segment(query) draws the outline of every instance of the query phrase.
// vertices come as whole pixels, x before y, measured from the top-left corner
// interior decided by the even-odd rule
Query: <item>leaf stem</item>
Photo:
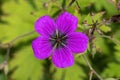
[[[110,36],[104,35],[100,35],[100,37],[108,38],[108,39],[112,40],[115,44],[120,45],[120,42],[114,38],[113,38]]]
[[[26,33],[22,35],[18,36],[9,42],[11,45],[17,40],[22,38],[23,37],[33,34],[35,31],[31,31],[31,32]]]
[[[77,0],[70,0],[72,1],[68,4],[66,8],[68,8]]]
[[[26,33],[22,35],[18,36],[9,42],[4,44],[0,43],[0,48],[6,48],[6,53],[4,62],[1,64],[0,65],[0,70],[3,69],[4,69],[4,72],[6,76],[7,79],[8,75],[8,63],[10,52],[10,50],[12,46],[15,41],[20,39],[26,36],[28,36],[34,33],[36,31],[33,31]]]
[[[90,76],[89,80],[93,79],[92,78],[92,74],[94,73],[100,80],[104,80],[102,78],[92,67],[85,54],[82,55],[85,61],[88,65],[90,69]]]
[[[26,33],[16,37],[12,40],[9,42],[4,44],[0,43],[0,48],[11,48],[11,47],[15,41],[27,36],[28,36],[34,33],[36,31],[32,31],[27,33]]]

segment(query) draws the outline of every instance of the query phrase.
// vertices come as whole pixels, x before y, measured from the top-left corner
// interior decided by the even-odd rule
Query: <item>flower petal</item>
[[[84,52],[87,48],[88,42],[88,37],[84,34],[80,32],[74,32],[70,34],[69,33],[67,41],[67,45],[72,51],[76,53],[80,53]]]
[[[67,12],[62,13],[57,19],[56,22],[58,30],[63,33],[67,33],[75,31],[77,27],[78,21],[77,17],[76,17],[71,14]]]
[[[47,35],[48,36],[54,33],[56,28],[56,27],[55,23],[53,19],[46,15],[47,16],[40,17],[35,23],[35,29],[39,34],[43,35]]]
[[[52,57],[52,60],[54,64],[55,65],[60,68],[63,68],[71,66],[74,64],[74,57],[71,50],[69,48],[63,47],[64,48],[60,48],[56,49]]]
[[[47,58],[51,55],[52,51],[52,47],[48,40],[50,38],[44,37],[40,37],[36,38],[32,43],[32,47],[34,52],[35,57],[39,59],[43,59]]]

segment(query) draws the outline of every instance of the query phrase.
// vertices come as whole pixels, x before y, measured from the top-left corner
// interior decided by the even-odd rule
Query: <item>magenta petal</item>
[[[50,43],[49,42],[47,37],[40,37],[36,38],[32,43],[32,47],[34,52],[35,57],[39,59],[43,59],[47,58],[51,55],[52,51],[52,48]]]
[[[77,27],[78,21],[77,17],[76,17],[71,14],[67,12],[62,13],[57,19],[56,22],[58,30],[63,33],[67,33],[75,31]]]
[[[43,35],[47,35],[48,36],[54,33],[54,32],[56,28],[56,26],[54,20],[48,16],[42,16],[44,17],[40,17],[35,23],[35,29],[39,34]]]
[[[68,35],[67,44],[70,49],[74,52],[76,53],[80,53],[84,52],[87,48],[88,44],[88,37],[84,34],[80,32],[74,32]]]
[[[53,56],[52,55],[52,60],[54,64],[55,65],[60,68],[63,68],[71,66],[74,64],[74,58],[71,50],[65,47],[61,48],[59,48],[55,50]]]

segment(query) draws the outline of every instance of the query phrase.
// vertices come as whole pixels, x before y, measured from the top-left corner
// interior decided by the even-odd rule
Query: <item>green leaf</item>
[[[2,69],[0,69],[0,80],[6,80],[6,75],[5,77],[4,70]],[[5,52],[1,50],[3,49],[0,49],[0,64],[2,64],[4,60],[4,56],[3,56],[2,52]]]
[[[0,27],[1,31],[0,32],[0,38],[1,42],[6,43],[4,42],[8,42],[10,41],[16,37],[27,32],[33,31],[34,29],[34,22],[41,16],[47,14],[47,9],[46,11],[43,7],[43,2],[46,2],[42,0],[40,1],[32,1],[31,3],[31,0],[27,1],[28,0],[18,0],[18,2],[13,1],[15,0],[9,0],[11,1],[6,1],[8,2],[4,3],[3,8],[4,12],[6,15],[7,16],[3,16],[2,19],[2,20],[6,22],[7,23],[2,24],[1,22]],[[36,6],[39,9],[37,10],[36,11]]]
[[[107,68],[106,68],[102,74],[104,77],[114,77],[114,76],[118,78],[120,77],[120,72],[118,70],[120,69],[120,65],[118,63],[112,62],[110,63],[109,63]]]
[[[91,0],[79,0],[78,3],[83,11],[86,7],[91,5],[91,3],[95,2]]]
[[[23,47],[20,51],[16,52],[18,53],[14,55],[14,57],[10,62],[10,70],[14,70],[14,69],[16,70],[14,71],[13,72],[11,76],[12,79],[21,80],[29,80],[27,79],[34,80],[38,80],[43,77],[41,76],[43,72],[42,71],[42,64],[41,66],[42,62],[41,61],[36,59],[34,56],[33,52],[31,48],[31,46],[25,46],[27,47]]]
[[[103,80],[117,80],[119,79],[111,78],[108,78],[106,79]]]
[[[7,80],[5,74],[4,75],[3,71],[0,71],[0,80]]]
[[[94,42],[96,46],[96,48],[102,50],[100,51],[107,54],[110,53],[108,45],[106,43],[104,38],[102,38],[95,36],[97,37],[95,41]]]
[[[85,66],[84,60],[83,62],[83,58],[77,56],[75,59],[76,59],[75,62],[76,63],[72,66],[68,68],[65,68],[61,69],[57,68],[57,70],[55,74],[54,79],[59,80],[75,80],[84,79],[86,76],[84,72],[83,67],[80,65],[84,64]],[[87,67],[88,69],[90,68],[88,67]],[[85,69],[85,68],[84,67],[84,69]]]
[[[103,25],[100,27],[100,30],[106,33],[112,30],[111,29],[109,26]]]
[[[91,16],[89,13],[85,18],[84,21],[87,21],[88,24],[92,24],[93,22],[92,21],[92,17],[93,17],[94,21],[98,21],[98,23],[101,22],[101,19],[104,13],[105,12],[100,12],[94,15],[95,16]]]
[[[108,63],[108,67],[106,68],[102,74],[103,76],[114,77],[119,78],[120,76],[120,71],[118,71],[120,68],[120,63],[119,65],[120,61],[120,46],[115,46],[116,52],[112,54],[116,55],[115,56],[115,60],[111,62]]]
[[[117,13],[118,13],[116,6],[109,1],[107,0],[103,0],[97,1],[99,0],[93,0],[95,1],[94,5],[95,3],[95,7],[97,11],[101,11],[99,10],[105,9],[105,11],[106,11],[108,15],[113,15]]]

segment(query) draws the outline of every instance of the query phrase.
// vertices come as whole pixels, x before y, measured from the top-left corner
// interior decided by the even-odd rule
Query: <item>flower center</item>
[[[55,31],[55,33],[54,34],[50,36],[50,43],[51,43],[53,47],[57,48],[62,47],[64,47],[66,44],[67,37],[66,34],[60,33],[59,31]]]

